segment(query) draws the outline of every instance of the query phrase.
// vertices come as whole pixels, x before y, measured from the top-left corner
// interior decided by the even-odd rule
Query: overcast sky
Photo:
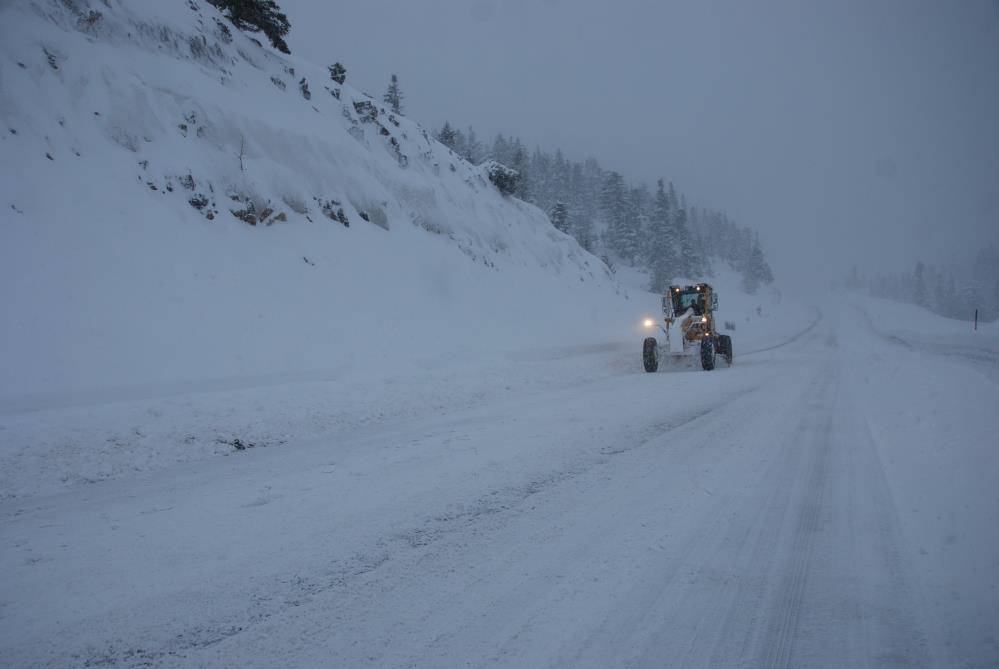
[[[436,128],[446,119],[462,127],[472,124],[486,138],[503,131],[579,160],[589,156],[635,180],[671,179],[697,203],[725,210],[739,222],[758,229],[781,283],[825,279],[853,263],[896,270],[918,259],[942,263],[983,243],[999,243],[999,0],[857,0],[797,1],[691,0],[366,0],[340,4],[316,0],[278,0],[293,25],[288,41],[294,54],[319,63],[344,62],[351,84],[380,97],[392,72],[399,74],[408,116]]]

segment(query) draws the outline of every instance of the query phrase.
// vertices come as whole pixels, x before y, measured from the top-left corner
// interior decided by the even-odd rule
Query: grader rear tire
[[[649,337],[644,340],[643,347],[643,362],[645,371],[651,373],[657,371],[659,362],[658,357],[658,347],[657,340],[653,337]]]
[[[733,362],[733,356],[732,341],[730,335],[718,335],[718,353],[722,354],[728,366],[731,366]]]

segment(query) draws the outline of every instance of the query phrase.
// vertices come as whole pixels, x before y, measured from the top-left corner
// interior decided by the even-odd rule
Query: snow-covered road
[[[511,372],[506,393],[483,388],[425,415],[404,414],[279,447],[255,450],[0,502],[0,666],[465,666],[664,667],[995,666],[999,659],[999,549],[994,368],[983,372],[960,361],[897,341],[860,306],[828,307],[819,323],[777,347],[741,355],[735,336],[736,366],[710,373],[688,370],[643,374],[637,345],[577,349],[571,355],[537,354],[531,384]]]

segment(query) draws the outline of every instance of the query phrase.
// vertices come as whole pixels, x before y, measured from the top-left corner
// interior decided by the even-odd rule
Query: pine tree
[[[457,136],[456,131],[451,127],[449,122],[445,121],[444,125],[436,135],[438,141],[450,149],[454,150]]]
[[[583,215],[573,215],[570,219],[572,234],[583,249],[593,254],[595,247],[595,239],[592,219]]]
[[[549,156],[536,147],[530,158],[531,190],[531,197],[530,201],[544,210],[548,210],[552,208],[558,198],[553,192],[552,185],[552,165]]]
[[[511,166],[519,175],[519,183],[517,192],[517,196],[526,201],[530,201],[533,185],[531,178],[528,154],[518,139],[512,157]]]
[[[680,252],[680,259],[679,268],[683,275],[695,280],[702,273],[699,260],[692,235],[688,225],[688,214],[681,197],[680,205],[674,210],[674,227],[679,240]]]
[[[774,277],[772,269],[763,254],[761,248],[760,254],[761,260],[760,273],[761,279],[764,284],[772,284],[774,281]]]
[[[952,272],[948,275],[947,290],[947,307],[944,314],[952,318],[959,318],[963,306],[959,304],[960,297],[957,291],[955,278]]]
[[[595,159],[590,158],[585,161],[581,168],[575,191],[574,198],[578,205],[592,218],[597,218],[600,208],[600,197],[607,174]]]
[[[739,228],[733,224],[731,228],[732,242],[733,246],[732,253],[730,260],[733,268],[742,274],[746,274],[750,265],[753,247],[753,239],[752,232],[747,228]]]
[[[568,206],[563,202],[557,201],[554,206],[550,215],[550,219],[554,227],[561,232],[565,233],[569,233],[570,229],[569,214]]]
[[[454,138],[452,148],[461,158],[466,158],[467,152],[467,140],[464,133],[458,128],[454,128]]]
[[[490,154],[490,158],[495,161],[505,165],[511,165],[512,161],[512,152],[510,143],[502,134],[498,134],[494,140]]]
[[[484,154],[484,150],[482,144],[473,128],[469,126],[467,131],[466,140],[466,147],[465,158],[472,164],[477,165],[483,160]]]
[[[397,75],[393,73],[390,78],[390,82],[386,91],[383,97],[383,101],[389,106],[394,114],[402,114],[403,110],[402,101],[404,97],[399,86]]]
[[[607,235],[607,247],[621,259],[627,259],[626,254],[628,249],[626,215],[626,201],[624,180],[621,174],[617,172],[611,172],[607,177],[600,195],[600,203],[608,224]]]
[[[289,32],[290,24],[286,15],[282,12],[274,0],[209,0],[209,2],[221,11],[238,29],[249,32],[263,32],[275,48],[284,53],[289,54],[290,50],[283,38]]]
[[[929,308],[929,300],[925,277],[924,278],[925,267],[923,261],[918,261],[916,264],[913,279],[913,293],[914,301],[917,305],[925,308]]]
[[[665,293],[672,281],[677,264],[677,252],[678,245],[674,237],[671,225],[672,215],[669,199],[666,193],[663,179],[659,178],[653,201],[650,223],[647,265],[651,273],[650,290],[660,293]]]
[[[744,289],[748,294],[752,295],[756,293],[760,286],[760,282],[755,272],[747,268],[747,269],[743,274],[743,279],[742,283]]]
[[[565,201],[571,201],[570,173],[571,173],[570,165],[563,155],[561,150],[557,150],[551,165],[552,172],[548,180],[551,193],[554,198]]]
[[[765,259],[757,236],[754,240],[750,250],[746,267],[743,273],[743,286],[749,294],[754,294],[762,284],[768,283],[772,283],[773,279],[772,272],[768,264]]]
[[[695,263],[693,244],[687,226],[687,214],[681,203],[681,199],[676,190],[674,184],[670,182],[666,199],[668,203],[669,216],[666,222],[668,242],[671,248],[669,252],[671,260],[670,269],[675,277],[693,278],[697,273]]]
[[[973,277],[979,286],[983,301],[981,306],[980,318],[984,320],[995,320],[999,313],[999,247],[991,245],[980,250],[974,263]]]
[[[946,291],[945,281],[941,275],[934,284],[933,291],[933,311],[944,316],[950,316],[950,301]]]

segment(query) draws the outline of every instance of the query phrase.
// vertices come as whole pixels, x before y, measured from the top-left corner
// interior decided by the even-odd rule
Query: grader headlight
[[[644,327],[647,329],[651,329],[655,325],[655,321],[654,320],[650,318],[646,318],[643,322]]]

